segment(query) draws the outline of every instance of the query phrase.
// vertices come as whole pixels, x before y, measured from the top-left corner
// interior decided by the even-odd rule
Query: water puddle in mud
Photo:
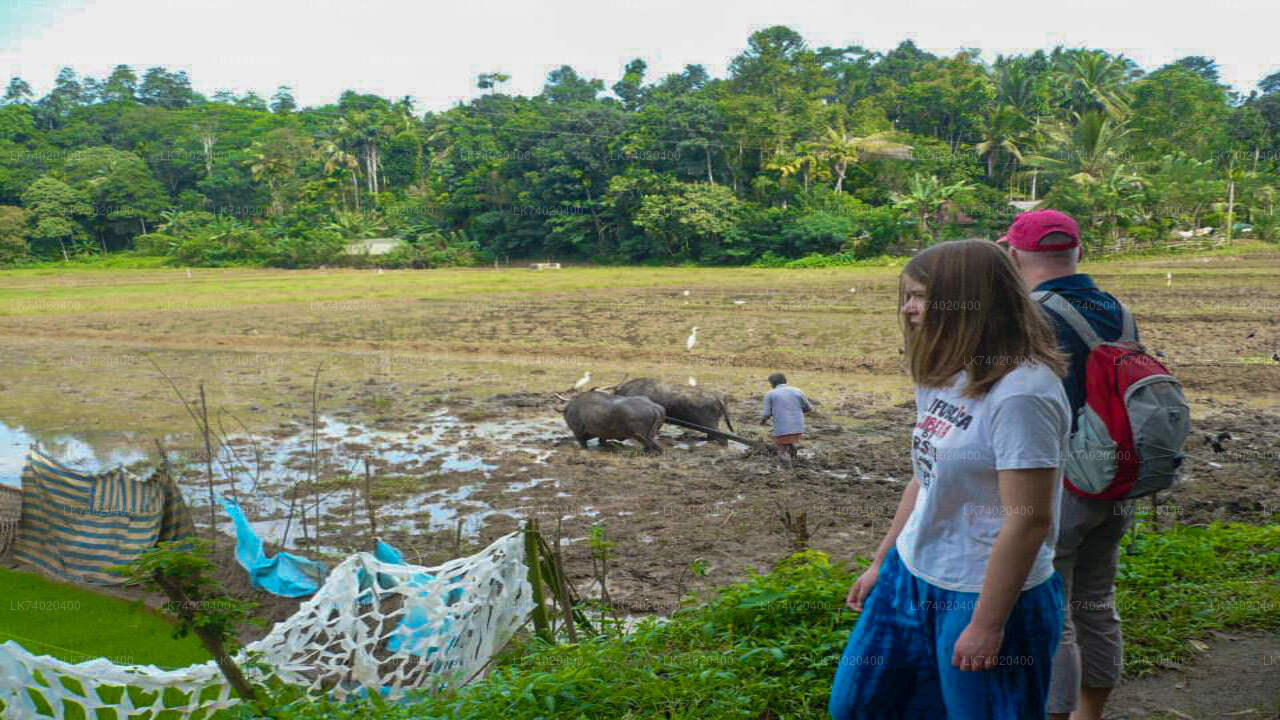
[[[87,472],[98,472],[122,465],[128,465],[147,459],[147,453],[136,448],[144,441],[121,434],[97,433],[82,433],[77,435],[57,432],[35,433],[0,422],[0,483],[16,487],[21,485],[20,477],[27,453],[33,443],[39,442],[45,450],[66,464]]]
[[[376,504],[379,529],[425,532],[456,529],[460,520],[464,535],[478,535],[487,518],[495,515],[520,516],[516,510],[499,510],[470,496],[494,475],[500,457],[515,459],[524,471],[546,463],[552,441],[566,435],[559,419],[513,419],[468,423],[441,410],[404,431],[379,430],[327,416],[320,416],[317,429],[295,422],[270,433],[231,436],[213,463],[214,491],[237,500],[262,540],[280,544],[292,548],[299,537],[303,507],[312,526],[318,512],[322,525],[367,523],[363,495],[364,460],[368,461],[375,484],[392,481],[434,486],[465,478],[465,485],[413,494],[405,498]],[[18,487],[27,451],[36,442],[59,461],[82,472],[99,472],[122,464],[144,473],[157,460],[152,438],[124,432],[42,433],[0,422],[0,483]],[[209,490],[204,463],[193,454],[169,453],[177,479],[198,523],[208,518]],[[313,463],[323,482],[292,501],[289,490],[311,475]],[[516,493],[556,480],[544,477],[521,482],[503,482],[504,492]],[[195,444],[189,435],[177,443],[166,437],[166,446]],[[216,520],[225,531],[231,526],[220,509]]]

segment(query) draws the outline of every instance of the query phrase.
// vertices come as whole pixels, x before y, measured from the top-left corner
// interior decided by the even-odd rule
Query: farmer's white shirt
[[[895,544],[902,560],[911,573],[932,585],[959,592],[980,592],[995,540],[1007,514],[1026,512],[1026,508],[1003,507],[998,490],[997,470],[1058,467],[1053,499],[1053,523],[1022,586],[1025,591],[1052,577],[1061,490],[1062,459],[1070,428],[1069,404],[1060,378],[1044,365],[1028,362],[1012,370],[982,398],[965,398],[961,393],[968,380],[967,372],[958,373],[948,388],[916,388],[917,420],[912,437],[912,465],[920,487],[915,506]]]

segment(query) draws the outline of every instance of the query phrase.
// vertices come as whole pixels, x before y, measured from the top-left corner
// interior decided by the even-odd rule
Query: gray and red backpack
[[[1069,438],[1065,468],[1066,487],[1082,498],[1120,500],[1145,496],[1172,486],[1184,458],[1183,446],[1190,429],[1190,412],[1180,382],[1137,342],[1133,315],[1121,303],[1122,331],[1117,341],[1103,341],[1080,312],[1065,297],[1049,291],[1032,292],[1033,299],[1060,315],[1089,348],[1085,374],[1086,403],[1076,414],[1076,428]]]

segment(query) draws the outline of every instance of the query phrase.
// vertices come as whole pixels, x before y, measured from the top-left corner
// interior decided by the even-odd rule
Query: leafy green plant
[[[1181,661],[1195,654],[1189,641],[1215,630],[1238,627],[1280,630],[1280,525],[1215,524],[1205,527],[1178,526],[1153,534],[1145,524],[1140,527],[1136,539],[1128,535],[1117,578],[1117,605],[1124,623],[1127,673],[1144,676],[1173,661]]]
[[[0,204],[0,266],[20,262],[28,256],[29,251],[26,240],[27,228],[27,212],[19,207]]]
[[[377,265],[389,268],[402,268],[425,269],[444,267],[472,266],[483,260],[483,256],[477,243],[464,232],[456,231],[445,233],[433,230],[425,233],[397,247],[390,252],[375,259]]]
[[[177,620],[173,635],[177,639],[194,633],[208,651],[228,682],[241,698],[251,703],[256,701],[258,695],[232,657],[239,647],[237,629],[249,620],[249,613],[254,604],[234,599],[224,593],[210,574],[214,564],[207,558],[208,546],[202,539],[160,542],[138,556],[128,565],[118,571],[128,582],[161,592],[169,599],[162,609]]]
[[[181,244],[181,240],[171,235],[157,232],[140,235],[134,238],[135,251],[140,255],[149,256],[167,256],[172,255],[175,249]]]
[[[277,238],[264,250],[263,259],[270,266],[290,268],[309,267],[332,263],[343,251],[345,244],[341,235],[334,230],[323,229],[307,231],[297,236]]]
[[[387,223],[375,214],[350,211],[336,211],[333,217],[333,221],[324,228],[336,232],[344,239],[358,239],[379,237],[387,233]]]
[[[629,635],[592,637],[575,644],[548,645],[535,639],[521,641],[499,659],[486,677],[470,685],[412,697],[403,703],[387,704],[374,697],[341,703],[326,699],[292,703],[279,714],[304,720],[370,720],[386,718],[464,718],[478,720],[534,718],[737,718],[755,720],[763,716],[825,718],[827,691],[854,617],[842,602],[852,576],[832,566],[823,553],[810,551],[795,556],[767,575],[752,574],[750,581],[720,589],[705,607],[677,611],[668,621],[643,620]]]
[[[232,217],[221,217],[195,231],[191,235],[182,237],[182,241],[173,251],[174,260],[182,264],[196,266],[222,266],[245,261],[261,261],[266,243],[255,229]]]
[[[766,575],[749,571],[747,581],[716,589],[705,605],[677,610],[667,620],[644,619],[629,634],[589,637],[576,644],[549,645],[531,637],[519,640],[497,658],[489,675],[469,685],[388,704],[375,696],[342,701],[298,698],[271,709],[276,716],[305,720],[381,720],[385,718],[443,718],[477,720],[533,720],[537,718],[737,718],[753,720],[763,717],[824,718],[831,680],[857,616],[843,602],[855,574],[832,565],[826,553],[810,550],[791,555]],[[1280,616],[1280,526],[1214,525],[1207,527],[1178,527],[1155,534],[1143,527],[1121,559],[1118,603],[1125,622],[1127,671],[1138,676],[1152,671],[1161,659],[1182,659],[1194,653],[1189,641],[1217,628],[1278,628]],[[856,558],[853,573],[865,566],[866,558]],[[593,541],[606,543],[602,530],[596,530]]]

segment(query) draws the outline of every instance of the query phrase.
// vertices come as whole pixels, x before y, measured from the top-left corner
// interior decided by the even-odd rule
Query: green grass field
[[[0,569],[0,587],[4,588],[4,598],[0,608],[0,642],[14,640],[34,654],[45,654],[74,664],[103,656],[118,664],[151,664],[166,669],[176,669],[206,661],[210,658],[193,636],[176,640],[171,637],[172,626],[162,615],[139,604],[98,594],[89,590],[53,581],[32,573]]]

